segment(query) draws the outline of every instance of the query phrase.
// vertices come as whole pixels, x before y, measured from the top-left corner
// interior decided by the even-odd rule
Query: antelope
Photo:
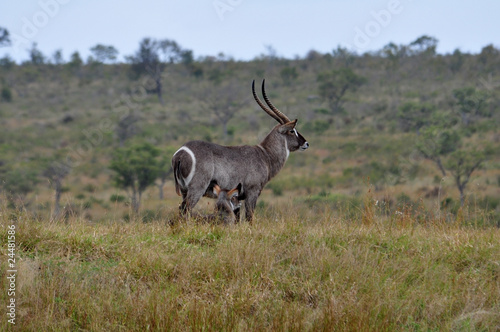
[[[238,184],[242,184],[238,200],[245,200],[245,217],[248,222],[252,221],[257,201],[264,187],[283,167],[290,153],[299,150],[303,151],[309,147],[309,143],[296,129],[297,119],[292,121],[272,104],[265,92],[265,80],[262,81],[262,95],[267,106],[259,99],[255,91],[255,79],[252,83],[252,93],[255,100],[262,109],[278,123],[260,143],[254,146],[224,146],[204,141],[191,141],[186,143],[175,152],[172,159],[176,192],[178,195],[182,195],[183,200],[179,207],[181,215],[188,214],[203,196],[217,198],[213,191],[215,184],[223,188],[235,188]],[[236,215],[236,219],[239,220],[239,211]]]
[[[222,189],[216,184],[213,185],[213,194],[217,199],[213,213],[207,215],[203,215],[199,213],[192,213],[191,217],[195,220],[200,222],[211,223],[223,222],[226,225],[233,224],[237,221],[236,216],[240,212],[241,203],[238,197],[241,190],[241,183],[235,188],[230,190]],[[170,222],[174,225],[175,220]]]
[[[239,211],[241,206],[241,202],[239,200],[239,193],[241,189],[241,183],[236,188],[229,190],[221,189],[216,183],[213,188],[213,192],[217,197],[217,201],[215,207],[215,214],[209,216],[210,219],[221,220],[226,224],[233,224],[237,221],[236,218],[237,213],[239,216]]]

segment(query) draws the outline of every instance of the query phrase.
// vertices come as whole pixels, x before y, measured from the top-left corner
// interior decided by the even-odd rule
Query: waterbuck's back
[[[211,195],[210,183],[215,183],[224,188],[235,188],[240,182],[243,187],[243,192],[248,187],[262,186],[267,182],[268,176],[268,169],[264,155],[261,149],[256,146],[224,146],[213,143],[202,141],[190,141],[181,147],[174,155],[172,161],[172,165],[175,171],[176,187],[178,186],[181,192],[188,187],[206,191],[210,197]]]

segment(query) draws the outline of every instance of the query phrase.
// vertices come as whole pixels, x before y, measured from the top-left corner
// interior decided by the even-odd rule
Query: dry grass
[[[413,222],[410,215],[389,222],[377,217],[376,210],[368,208],[366,216],[353,220],[331,215],[327,210],[314,213],[287,208],[289,217],[284,217],[285,209],[269,211],[252,225],[244,223],[233,227],[202,225],[190,222],[170,227],[163,221],[125,223],[116,221],[93,223],[80,219],[64,223],[33,220],[25,213],[1,216],[1,246],[6,249],[7,225],[13,222],[17,224],[18,267],[17,294],[17,329],[42,331],[83,330],[137,331],[154,330],[172,331],[287,330],[297,331],[340,330],[373,331],[412,330],[499,330],[500,323],[500,229],[469,227],[435,221],[424,224]],[[7,302],[5,250],[2,250],[2,280],[0,294],[3,303]],[[2,318],[2,330],[12,327]]]

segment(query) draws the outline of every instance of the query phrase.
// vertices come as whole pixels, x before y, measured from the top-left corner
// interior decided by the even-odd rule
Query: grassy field
[[[500,228],[469,225],[464,221],[473,219],[463,214],[451,221],[404,211],[387,216],[382,214],[368,193],[363,210],[333,212],[327,207],[316,206],[311,210],[284,203],[277,207],[259,210],[254,224],[244,223],[230,227],[202,224],[192,220],[171,226],[167,224],[168,217],[155,219],[150,222],[111,220],[94,223],[79,217],[63,223],[32,219],[31,214],[2,212],[0,219],[2,249],[0,295],[1,303],[7,303],[7,226],[16,224],[17,267],[16,294],[16,330],[47,331],[83,330],[136,331],[156,330],[175,331],[285,330],[290,331],[425,331],[429,330],[492,331],[500,329]],[[4,306],[0,330],[14,328],[6,320]]]

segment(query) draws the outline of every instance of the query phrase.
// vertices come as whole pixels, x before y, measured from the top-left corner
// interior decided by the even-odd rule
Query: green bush
[[[413,203],[410,197],[405,193],[402,193],[397,196],[397,204],[400,205],[413,205]]]
[[[309,207],[313,207],[317,205],[328,205],[334,208],[345,208],[349,209],[358,208],[361,206],[361,202],[359,198],[353,196],[349,196],[342,194],[333,194],[322,190],[318,194],[307,197],[301,200],[309,206]]]
[[[0,94],[2,101],[9,102],[13,101],[12,100],[12,94],[11,90],[7,87],[3,87]]]
[[[344,152],[348,154],[350,154],[356,152],[357,148],[357,143],[355,142],[348,142],[340,146],[340,149]]]
[[[110,201],[114,203],[121,203],[126,201],[126,197],[122,195],[116,194],[112,194],[110,197]]]
[[[497,208],[500,204],[500,197],[485,196],[477,200],[477,204],[479,208],[486,210],[496,210]]]
[[[266,186],[273,191],[273,195],[278,196],[282,196],[283,194],[283,190],[284,184],[283,182],[276,181],[272,182],[271,182]]]
[[[158,213],[155,211],[149,209],[145,209],[147,210],[142,211],[141,216],[142,222],[145,223],[149,223],[157,219],[158,219]]]
[[[323,134],[325,131],[329,129],[331,125],[331,121],[321,120],[314,120],[316,121],[306,122],[303,127],[303,131],[306,133],[311,133],[319,135]]]
[[[460,202],[455,200],[454,199],[450,197],[447,197],[441,201],[441,209],[448,211],[453,214],[456,214],[460,208]]]
[[[90,184],[85,185],[83,189],[88,192],[91,193],[92,193],[96,192],[97,188],[94,184],[92,184],[88,183]]]
[[[343,176],[346,177],[358,177],[362,176],[363,172],[362,172],[361,168],[357,167],[348,167],[343,170]]]
[[[76,195],[75,194],[75,198],[81,200],[85,198],[86,197],[85,194],[81,193],[80,193]]]

